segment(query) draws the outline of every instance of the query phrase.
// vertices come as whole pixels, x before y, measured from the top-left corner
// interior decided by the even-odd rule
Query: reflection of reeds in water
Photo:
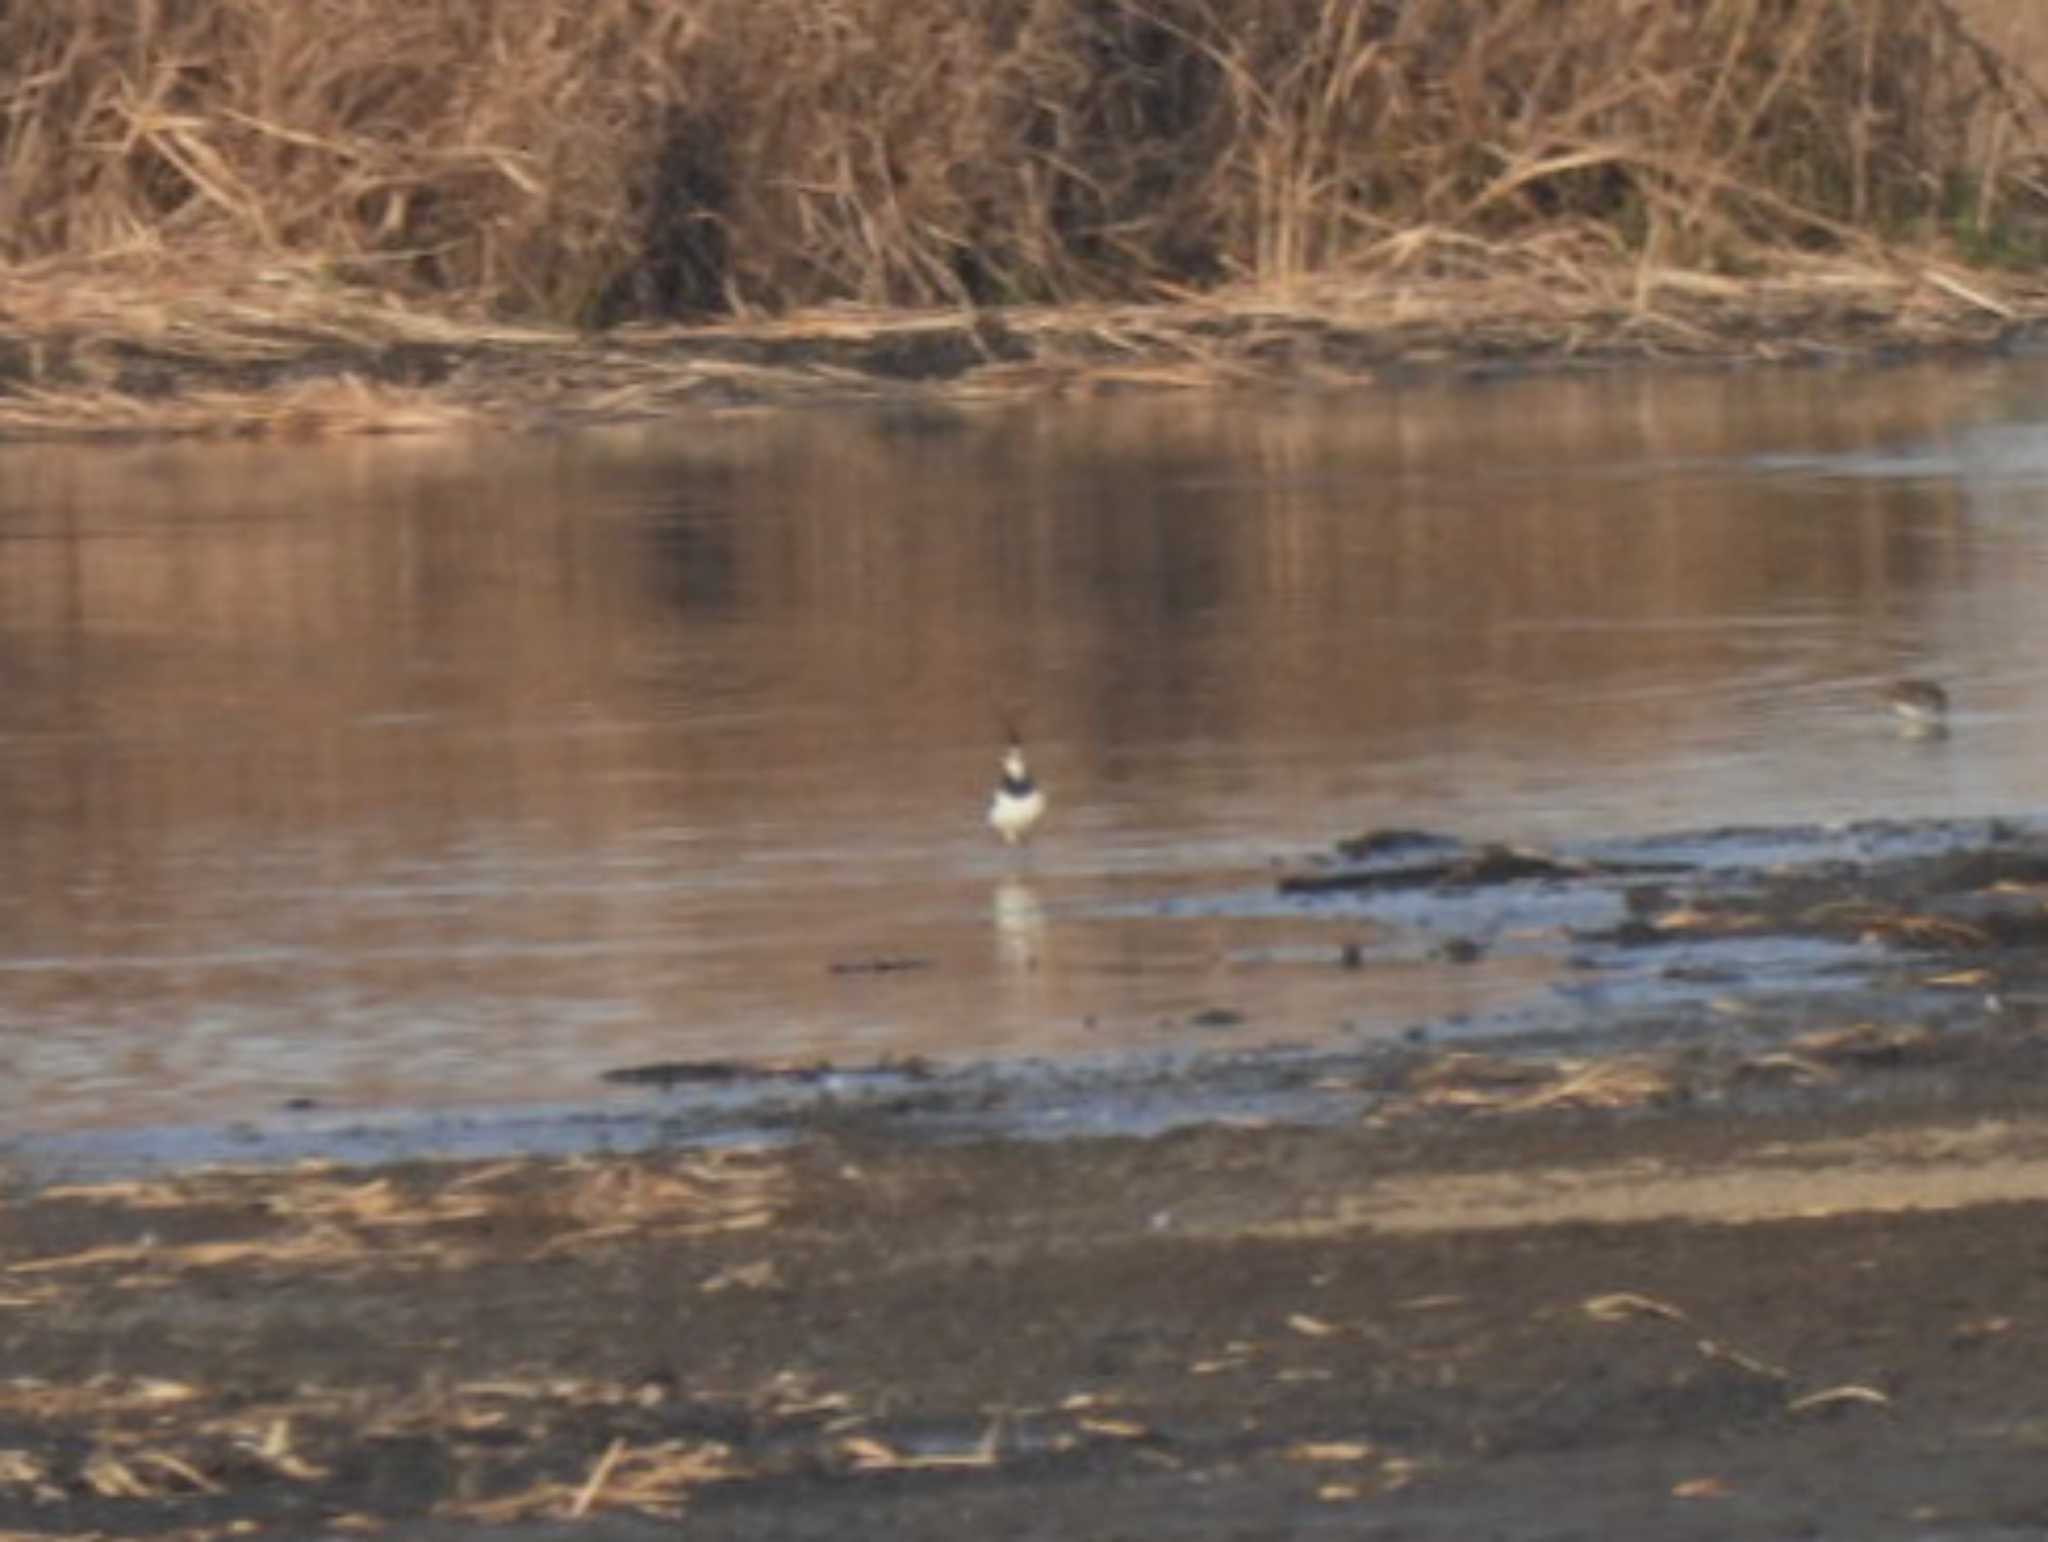
[[[1918,438],[1945,410],[1940,379],[1904,371],[1875,378],[1587,382],[1262,412],[1224,399],[973,417],[913,445],[856,417],[745,418],[699,436],[455,445],[16,451],[0,570],[0,853],[25,950],[230,959],[153,973],[56,969],[9,978],[10,1022],[141,1022],[174,1074],[209,1048],[157,1026],[239,990],[253,1022],[300,1021],[322,1036],[322,989],[343,1026],[359,1002],[530,994],[512,1026],[492,1021],[493,1064],[562,1033],[561,1003],[602,1002],[671,1022],[696,1013],[685,950],[746,927],[774,930],[790,975],[825,990],[818,941],[865,902],[817,852],[851,836],[994,863],[981,822],[990,680],[1026,681],[1067,807],[1201,840],[1224,809],[1321,817],[1303,784],[1356,749],[1457,740],[1470,722],[1577,755],[1660,757],[1686,717],[1729,710],[1711,684],[1755,664],[1758,636],[1727,617],[1884,614],[1889,626],[1965,580],[1956,496],[1936,483],[1845,478],[1825,500],[1763,480],[1605,476],[1605,468],[1730,462],[1776,433],[1841,450]],[[1033,1009],[1081,998],[1096,927],[1054,928],[1026,877],[987,898],[997,990]],[[1869,654],[1845,631],[1842,678]],[[272,942],[285,962],[232,962]]]
[[[0,606],[11,630],[83,640],[73,679],[37,671],[10,680],[10,720],[156,736],[165,753],[144,762],[94,760],[69,781],[82,805],[133,795],[136,811],[212,817],[227,745],[250,746],[249,796],[278,811],[331,799],[328,816],[449,801],[437,819],[487,818],[573,799],[579,820],[626,826],[705,781],[728,783],[734,756],[794,767],[843,750],[847,703],[859,703],[859,745],[982,744],[990,679],[1026,681],[1081,782],[1105,774],[1097,758],[1194,734],[1220,744],[1287,742],[1305,730],[1376,738],[1443,730],[1476,716],[1615,750],[1659,743],[1677,715],[1715,708],[1684,692],[1629,697],[1625,712],[1597,706],[1640,673],[1712,682],[1746,666],[1754,639],[1713,618],[1770,614],[1783,604],[1896,607],[1955,579],[1954,495],[1877,481],[1843,488],[1800,521],[1702,517],[1682,487],[1635,479],[1558,484],[1514,469],[1568,463],[1633,465],[1744,454],[1768,431],[1844,450],[1922,436],[1948,406],[1940,383],[1891,374],[1858,384],[1791,376],[1761,394],[1746,382],[1550,382],[1535,414],[1524,395],[1401,398],[1377,412],[1246,413],[1237,402],[1154,402],[1026,419],[969,417],[915,453],[858,419],[742,422],[679,453],[666,438],[567,465],[543,445],[478,460],[454,447],[113,453],[17,461],[39,498],[0,556]],[[737,707],[733,728],[655,744],[646,733],[571,733],[579,723],[680,721]],[[656,511],[635,522],[586,518],[591,498],[643,501]],[[937,774],[916,794],[934,808],[959,794]],[[746,625],[743,661],[718,652],[735,621]],[[1470,466],[1499,467],[1499,481],[1459,483]],[[423,731],[363,724],[417,714]],[[897,780],[893,766],[854,776],[856,785]],[[1390,499],[1381,490],[1412,483],[1433,496]],[[1053,656],[1117,665],[1047,670]]]
[[[552,941],[639,937],[695,865],[745,860],[747,844],[951,829],[981,859],[990,680],[1022,682],[1069,809],[1102,800],[1155,829],[1203,833],[1231,800],[1297,797],[1301,776],[1259,748],[1355,741],[1361,767],[1382,745],[1453,744],[1469,724],[1605,756],[1657,755],[1689,717],[1728,710],[1711,685],[1755,664],[1756,634],[1718,620],[1811,610],[1902,617],[1955,581],[1966,534],[1940,485],[1845,479],[1824,502],[1727,480],[1714,497],[1799,497],[1798,520],[1728,516],[1694,485],[1600,470],[1738,458],[1770,431],[1844,450],[1920,438],[1949,406],[1941,379],[1900,371],[1866,380],[1587,382],[1269,412],[1222,399],[962,418],[913,446],[857,417],[745,418],[680,444],[669,432],[572,444],[414,445],[19,451],[0,569],[1,730],[34,750],[0,759],[0,862],[36,928],[108,936],[127,915],[150,947],[206,955],[253,927],[333,947],[395,943],[399,919],[316,899],[318,888],[448,868],[495,840],[514,866],[468,870],[504,890],[439,913],[451,938],[488,923]],[[992,898],[996,959],[1020,983],[1057,938],[1026,884]],[[563,997],[633,991],[646,960],[629,951],[559,966]],[[296,850],[307,870],[181,867],[193,830],[257,861]],[[298,931],[260,894],[267,877],[305,894]],[[592,853],[659,859],[610,889]],[[1227,788],[1180,750],[1229,756]],[[74,877],[89,853],[106,887],[83,899]],[[426,977],[446,966],[429,957],[381,971]],[[1706,687],[1630,693],[1642,676]],[[1868,661],[1848,635],[1841,675]]]

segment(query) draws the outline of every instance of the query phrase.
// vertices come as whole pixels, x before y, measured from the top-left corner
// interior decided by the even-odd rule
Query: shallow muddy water
[[[1537,381],[1312,400],[1150,398],[1045,407],[700,417],[659,427],[523,441],[6,448],[0,463],[0,1121],[8,1131],[243,1118],[300,1098],[343,1109],[603,1099],[602,1070],[649,1061],[1056,1055],[1346,1042],[1571,999],[1555,938],[1585,917],[1529,906],[1443,920],[1283,899],[1274,874],[1337,836],[1388,825],[1561,843],[1718,825],[2020,813],[2042,808],[2048,727],[2048,364],[1861,373]],[[1021,721],[1054,803],[1041,840],[1012,858],[981,824],[1006,713]],[[1905,739],[1873,699],[1899,673],[1938,676],[1956,698],[1951,735]],[[1476,963],[1443,961],[1447,933],[1488,941]]]

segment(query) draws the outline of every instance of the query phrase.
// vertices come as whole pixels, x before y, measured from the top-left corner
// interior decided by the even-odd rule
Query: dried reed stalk
[[[257,267],[288,261],[349,283],[424,294],[449,311],[590,321],[673,314],[739,315],[825,303],[952,305],[1183,295],[1233,281],[1279,290],[1333,274],[1483,272],[1501,247],[1592,229],[1653,288],[1661,269],[1760,271],[1787,252],[1950,241],[1977,252],[2036,249],[2048,187],[2042,164],[2041,31],[2014,28],[1973,0],[999,0],[201,0],[72,0],[0,9],[0,263],[238,249]]]

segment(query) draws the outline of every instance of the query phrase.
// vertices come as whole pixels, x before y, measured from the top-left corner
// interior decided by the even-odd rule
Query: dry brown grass
[[[72,0],[0,9],[0,262],[235,250],[251,263],[310,262],[343,281],[426,294],[452,309],[589,321],[658,314],[746,313],[841,301],[914,305],[1147,297],[1240,282],[1272,289],[1331,274],[1485,272],[1503,244],[1566,238],[1628,264],[1742,272],[1785,250],[1958,240],[1992,255],[2029,250],[2044,198],[2036,32],[1975,32],[1945,0],[709,0]]]
[[[169,1244],[146,1238],[53,1255],[0,1259],[0,1279],[29,1286],[48,1278],[112,1277],[131,1289],[164,1287],[186,1271],[244,1267],[333,1271],[351,1267],[456,1269],[470,1261],[463,1227],[516,1213],[539,1218],[547,1234],[532,1247],[535,1258],[582,1250],[627,1237],[697,1237],[772,1227],[786,1196],[786,1174],[779,1163],[737,1150],[687,1158],[543,1161],[512,1160],[477,1169],[451,1169],[405,1185],[389,1178],[337,1177],[318,1163],[285,1173],[218,1171],[167,1179],[45,1189],[43,1199],[149,1211],[231,1210],[263,1215],[268,1223],[253,1235]],[[29,1294],[10,1304],[27,1310],[47,1304],[50,1296]]]
[[[941,397],[960,404],[1046,397],[1255,387],[1315,390],[1509,364],[1565,370],[1628,363],[1843,361],[1881,351],[1983,350],[2017,327],[2048,322],[2048,283],[2023,270],[1971,271],[1936,254],[1784,255],[1769,272],[1740,279],[1647,261],[1622,263],[1565,233],[1491,242],[1431,238],[1447,255],[1426,278],[1400,272],[1316,276],[1279,293],[1241,285],[1176,303],[1073,303],[978,312],[837,307],[711,324],[619,326],[599,336],[460,319],[427,301],[321,283],[300,263],[247,279],[194,261],[51,263],[0,275],[0,439],[76,436],[412,434],[658,418],[683,410]]]
[[[1470,1053],[1452,1053],[1416,1068],[1409,1077],[1410,1101],[1405,1110],[1433,1110],[1494,1114],[1520,1114],[1559,1109],[1630,1109],[1672,1101],[1680,1093],[1680,1081],[1669,1065],[1644,1056],[1622,1056],[1599,1060],[1516,1060]]]

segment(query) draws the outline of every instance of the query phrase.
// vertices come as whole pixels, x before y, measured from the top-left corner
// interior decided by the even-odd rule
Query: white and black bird
[[[1013,732],[1001,763],[1002,773],[994,792],[987,816],[988,823],[1007,844],[1014,846],[1025,840],[1044,815],[1047,804],[1046,792],[1034,779],[1017,736]]]

